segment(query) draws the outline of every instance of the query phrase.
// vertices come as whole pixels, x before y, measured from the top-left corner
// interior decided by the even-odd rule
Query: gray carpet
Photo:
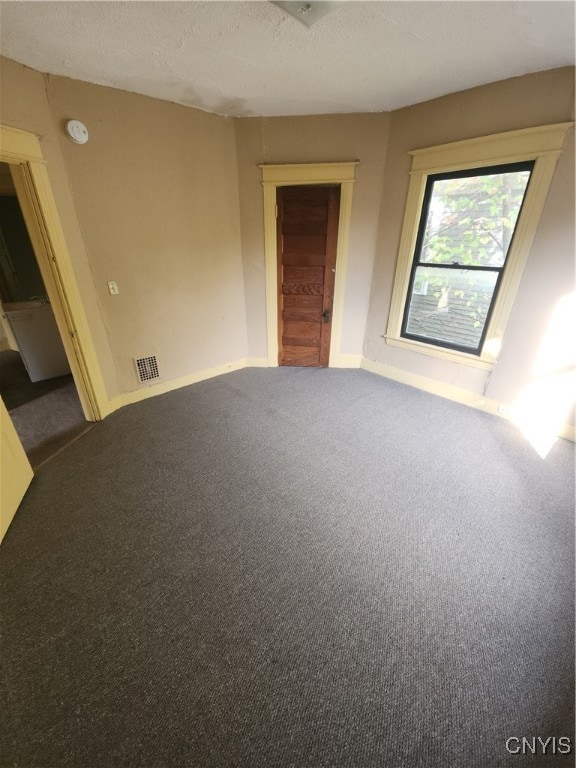
[[[92,425],[86,422],[76,388],[71,374],[32,383],[21,358],[20,353],[12,351],[2,351],[0,355],[0,392],[24,448],[33,467],[38,467],[77,437],[89,429]]]
[[[240,371],[126,408],[109,417],[40,469],[2,545],[3,686],[1,766],[23,768],[473,768],[573,765],[574,756],[509,755],[504,745],[508,737],[573,737],[574,525],[573,445],[560,440],[544,462],[507,422],[360,371],[285,368]]]
[[[19,352],[10,350],[5,350],[0,353],[0,391],[8,411],[30,402],[72,381],[71,374],[57,377],[36,382],[32,382]]]

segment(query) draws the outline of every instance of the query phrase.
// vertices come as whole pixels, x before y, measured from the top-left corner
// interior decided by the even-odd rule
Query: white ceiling
[[[309,28],[267,0],[248,2],[242,0],[190,2],[50,2],[1,2],[1,54],[38,70],[139,93],[225,115],[288,115],[388,111],[489,82],[536,71],[575,64],[574,2],[506,1],[461,2],[457,0],[342,2]]]

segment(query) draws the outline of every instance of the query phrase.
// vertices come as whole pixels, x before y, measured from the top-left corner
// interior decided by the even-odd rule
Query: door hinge
[[[275,217],[278,218],[278,206],[276,203],[275,210]]]

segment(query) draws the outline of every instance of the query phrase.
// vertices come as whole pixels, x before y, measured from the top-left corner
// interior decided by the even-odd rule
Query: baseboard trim
[[[563,438],[572,442],[576,442],[576,426],[569,424],[564,424],[561,428],[559,432],[559,436]]]
[[[238,360],[208,369],[201,370],[180,378],[161,383],[141,389],[121,394],[109,400],[110,409],[108,414],[127,405],[133,404],[149,398],[164,394],[189,385],[208,379],[245,368],[247,364],[247,360],[244,358]]]
[[[337,354],[330,361],[330,368],[344,368],[357,369],[361,367],[362,359],[362,355],[346,354]]]
[[[383,363],[363,358],[361,367],[368,371],[430,393],[498,416],[499,403],[465,389],[451,385],[417,374],[412,373]]]
[[[381,376],[482,411],[509,420],[509,414],[499,412],[502,404],[467,390],[365,358],[359,355],[338,355],[331,363],[332,368],[362,369]],[[183,377],[119,395],[108,400],[108,407],[102,412],[104,417],[125,406],[218,376],[248,367],[270,367],[266,357],[249,357],[211,368],[198,371]],[[576,442],[576,431],[574,425],[564,424],[559,432],[559,437]]]
[[[246,367],[265,367],[263,368],[269,367],[269,365],[267,357],[248,357],[246,360]]]
[[[471,407],[507,420],[511,420],[509,415],[510,407],[508,405],[506,414],[501,412],[502,403],[482,396],[467,390],[451,385],[417,374],[400,369],[362,357],[362,369],[416,388],[466,406]],[[558,432],[559,437],[575,442],[575,426],[565,423]]]
[[[234,371],[249,367],[264,368],[271,367],[266,357],[248,357],[208,369],[204,369],[183,377],[121,394],[108,399],[107,403],[102,409],[102,417],[104,418],[122,407],[184,387],[205,380]],[[338,368],[360,368],[362,360],[361,355],[338,355],[331,363],[331,367]]]

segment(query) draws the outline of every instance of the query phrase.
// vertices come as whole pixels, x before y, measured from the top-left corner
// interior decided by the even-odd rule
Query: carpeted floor
[[[31,381],[19,353],[12,351],[2,351],[0,355],[0,392],[32,466],[36,468],[90,428],[91,424],[86,422],[74,382],[71,374],[36,382]]]
[[[1,766],[23,768],[472,768],[573,766],[574,754],[513,755],[505,751],[508,737],[574,737],[574,495],[573,446],[561,439],[544,462],[509,423],[361,371],[282,368],[241,370],[120,410],[41,467],[1,547],[4,705],[1,716]]]

